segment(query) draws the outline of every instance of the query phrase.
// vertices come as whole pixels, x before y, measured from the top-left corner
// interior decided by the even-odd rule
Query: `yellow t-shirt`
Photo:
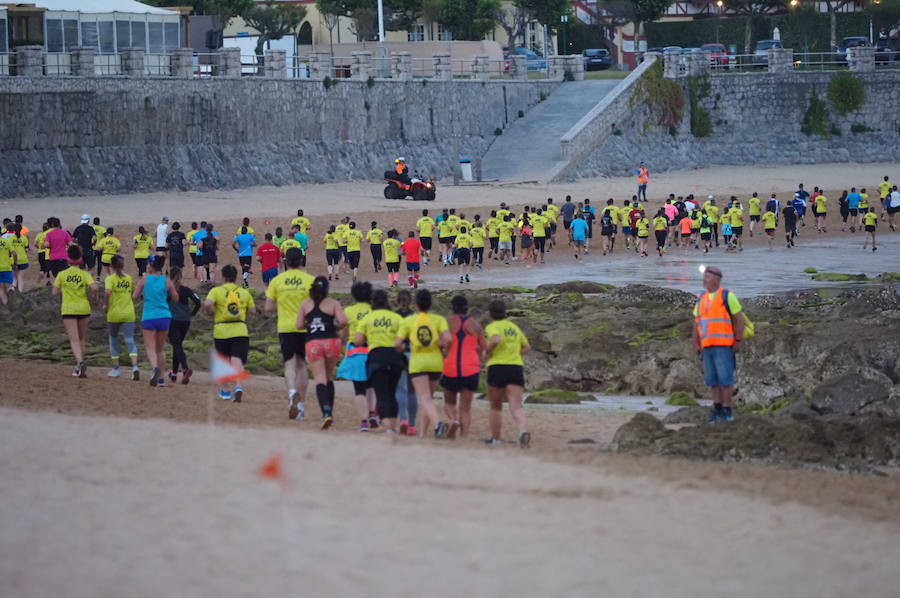
[[[455,241],[455,246],[460,249],[470,249],[472,245],[472,239],[468,233],[461,233],[456,236]]]
[[[486,232],[484,228],[480,226],[474,227],[473,228],[470,235],[472,242],[472,248],[482,248],[485,246]]]
[[[453,214],[447,217],[447,221],[451,227],[450,234],[451,237],[455,236],[458,232],[461,225],[461,220],[459,216]]]
[[[343,223],[336,226],[335,232],[336,238],[340,247],[343,247],[347,245],[347,240],[346,236],[348,231],[350,230],[348,224],[343,224]]]
[[[214,339],[224,339],[249,336],[246,320],[246,314],[248,309],[255,306],[253,298],[247,290],[239,287],[233,283],[226,283],[210,290],[205,300],[213,302],[214,306]],[[234,290],[238,297],[238,314],[229,313],[227,300],[230,290]]]
[[[558,221],[559,209],[555,204],[547,204],[544,210],[544,214],[549,220],[548,224]]]
[[[879,185],[879,190],[880,198],[883,199],[891,192],[893,185],[888,181],[882,181]]]
[[[150,253],[153,242],[153,238],[148,235],[142,236],[139,234],[133,237],[135,247],[134,256],[137,259],[145,259],[149,258]]]
[[[363,237],[362,232],[356,229],[348,229],[345,236],[346,238],[347,251],[352,252],[361,251],[361,244]]]
[[[512,222],[501,222],[499,226],[499,242],[511,242],[513,233],[515,226]]]
[[[487,366],[500,365],[525,365],[520,350],[529,342],[518,326],[508,319],[492,321],[485,329],[485,337],[489,343],[494,336],[500,336],[500,342],[488,356]]]
[[[443,356],[438,342],[441,334],[448,330],[447,321],[443,316],[421,312],[409,316],[404,319],[396,337],[410,341],[411,350],[408,370],[410,374],[425,372],[441,372],[443,368]]]
[[[403,319],[401,316],[392,311],[384,309],[370,311],[359,323],[356,332],[362,333],[366,339],[366,343],[370,350],[375,348],[386,347],[394,347],[395,341]]]
[[[326,250],[335,250],[339,249],[339,246],[336,233],[325,233],[324,239]]]
[[[663,230],[667,230],[669,223],[667,218],[662,216],[658,216],[653,219],[654,230],[658,231]],[[640,230],[640,224],[639,227]]]
[[[0,237],[0,272],[7,272],[12,270],[12,256],[15,252],[8,238]]]
[[[498,218],[492,218],[494,217],[488,219],[486,223],[487,224],[488,238],[498,238],[500,233],[499,232],[499,226],[501,222]]]
[[[434,232],[434,228],[435,224],[433,219],[428,216],[422,216],[416,223],[420,237],[432,237]]]
[[[108,303],[107,322],[132,322],[136,319],[134,303],[132,297],[134,289],[134,285],[133,278],[127,274],[120,276],[116,274],[112,274],[105,279],[104,284],[105,290],[111,292]]]
[[[252,227],[248,226],[247,227],[247,234],[252,234],[254,233],[254,229]],[[236,234],[242,234],[242,229],[244,228],[243,226],[239,226],[236,231]]]
[[[49,249],[43,248],[43,245],[45,241],[46,231],[42,231],[37,233],[35,237],[35,246],[38,250],[39,254],[42,254],[46,257],[49,253]]]
[[[439,223],[438,224],[439,238],[448,238],[452,236],[453,230],[453,226],[451,222],[446,218]]]
[[[732,315],[739,313],[743,309],[739,301],[733,292],[729,291],[727,300],[728,304],[728,309]],[[695,303],[693,310],[693,316],[696,318],[699,314],[699,301]],[[712,293],[708,293],[710,301],[717,291]]]
[[[105,235],[106,231],[106,227],[101,225],[93,225],[94,230],[96,239],[93,249],[96,251],[101,249],[100,242]]]
[[[767,211],[763,216],[764,226],[766,230],[772,230],[776,228],[776,223],[777,217],[775,213]]]
[[[310,289],[315,279],[312,275],[297,269],[291,269],[277,275],[270,283],[266,292],[266,297],[277,302],[277,332],[284,333],[306,332],[306,328],[297,328],[296,323],[301,304],[309,295]]]
[[[293,248],[297,248],[302,250],[302,246],[300,242],[292,238],[288,238],[284,240],[279,248],[283,256],[287,251],[287,250]]]
[[[53,285],[61,289],[62,297],[61,315],[87,315],[91,313],[91,308],[86,291],[93,283],[91,276],[83,270],[74,266],[70,266],[58,274]]]
[[[630,227],[630,214],[631,208],[629,204],[620,208],[619,209],[619,220],[620,224],[624,227]]]
[[[105,236],[99,243],[102,252],[101,259],[101,264],[110,264],[112,258],[118,251],[121,245],[121,241],[114,236]]]
[[[873,212],[869,212],[865,214],[863,219],[866,226],[877,226],[877,215]]]
[[[307,217],[303,216],[299,216],[291,219],[291,226],[295,225],[299,226],[300,232],[307,234],[310,227],[310,221]],[[247,232],[252,232],[251,230]]]
[[[534,215],[530,218],[530,222],[532,227],[532,233],[533,237],[540,238],[546,237],[546,229],[548,225],[547,220],[541,215]]]
[[[18,237],[14,234],[9,237],[9,242],[17,257],[17,264],[20,265],[28,264],[28,259],[27,250],[30,245],[27,235],[23,234]]]
[[[197,250],[196,244],[193,243],[193,239],[194,235],[199,231],[195,230],[191,230],[186,233],[186,239],[188,244],[188,248],[189,254],[196,254]]]
[[[344,309],[348,322],[349,339],[352,343],[355,335],[359,330],[360,322],[372,311],[371,306],[367,303],[354,303]]]
[[[502,223],[504,218],[504,216],[511,216],[511,211],[507,209],[501,209],[496,211],[498,221]]]
[[[719,210],[718,206],[704,204],[706,207],[708,218],[711,224],[715,224],[718,223],[718,214]]]
[[[760,207],[761,202],[760,198],[756,197],[751,197],[749,200],[749,216],[758,216],[761,214]]]
[[[817,197],[815,201],[814,212],[818,214],[827,214],[827,204],[828,198],[822,194]]]
[[[637,230],[637,236],[640,238],[644,238],[649,237],[649,233],[650,221],[645,217],[636,222]]]
[[[383,240],[383,231],[377,228],[369,230],[366,236],[366,240],[372,245],[378,245],[382,244]]]
[[[383,244],[385,255],[385,263],[396,263],[400,261],[400,254],[399,254],[401,243],[397,238],[389,238],[384,240]]]
[[[859,194],[861,198],[859,204],[860,209],[868,209],[869,205],[868,204],[868,194],[866,193],[861,193]]]
[[[410,348],[409,359],[409,374],[416,374],[423,372],[439,372],[444,370],[444,356],[438,343],[441,333],[448,330],[446,317],[440,315],[419,312],[404,318],[396,337],[409,341]]]
[[[743,227],[743,209],[735,207],[730,210],[729,214],[730,220],[732,227]]]

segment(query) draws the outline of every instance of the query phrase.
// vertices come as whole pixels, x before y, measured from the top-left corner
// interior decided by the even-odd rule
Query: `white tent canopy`
[[[144,4],[133,0],[29,0],[29,3],[49,11],[59,11],[76,12],[84,14],[97,13],[126,13],[139,14],[178,15],[177,12]]]

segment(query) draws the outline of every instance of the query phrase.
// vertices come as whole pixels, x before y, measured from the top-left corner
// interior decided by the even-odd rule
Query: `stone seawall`
[[[834,72],[812,72],[717,74],[708,77],[710,91],[697,103],[710,114],[713,132],[709,137],[695,137],[691,132],[691,118],[687,82],[682,80],[686,99],[682,124],[673,132],[654,126],[644,126],[647,113],[643,106],[635,106],[633,113],[616,123],[617,132],[587,156],[571,174],[570,178],[631,175],[639,161],[645,161],[652,172],[703,167],[712,165],[785,164],[900,161],[900,70],[856,74],[864,83],[866,99],[860,110],[841,116],[827,100],[826,88]],[[828,106],[829,117],[834,133],[829,137],[804,134],[801,129],[813,89]]]
[[[201,189],[358,179],[379,179],[398,154],[422,173],[437,177],[448,176],[460,156],[482,156],[499,129],[551,93],[558,81],[386,81],[340,81],[328,86],[321,81],[238,79],[175,80],[167,79],[0,77],[0,197],[64,194],[105,193],[171,189]]]

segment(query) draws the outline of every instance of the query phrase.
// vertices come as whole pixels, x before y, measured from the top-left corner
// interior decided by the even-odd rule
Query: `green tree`
[[[745,36],[744,45],[744,53],[749,54],[753,52],[752,43],[752,33],[753,27],[757,21],[761,16],[773,13],[784,8],[787,4],[786,0],[724,0],[724,4],[726,9],[734,13],[746,16]]]
[[[266,44],[272,40],[278,40],[287,35],[293,35],[306,16],[307,10],[304,6],[282,4],[276,5],[271,2],[262,5],[258,5],[243,13],[242,17],[248,25],[259,32],[259,36],[255,50],[261,69],[263,64],[262,55]]]
[[[444,0],[439,18],[441,24],[452,33],[454,39],[480,41],[496,27],[497,12],[500,6],[500,0]]]
[[[234,17],[242,15],[247,11],[255,7],[257,3],[255,0],[145,0],[145,2],[155,6],[164,7],[183,6],[188,5],[192,6],[194,14],[219,16],[220,26],[223,30]]]
[[[894,27],[900,24],[900,0],[882,0],[877,3],[873,2],[869,3],[865,10],[871,17],[875,26],[879,28],[885,28],[889,30]]]
[[[636,45],[638,49],[641,33],[641,27],[643,23],[653,22],[659,19],[664,15],[674,0],[630,0],[633,5],[633,17]]]
[[[333,55],[333,36],[334,30],[339,24],[339,20],[341,16],[346,16],[346,11],[344,3],[340,0],[316,0],[315,4],[320,14],[329,33],[329,44]]]

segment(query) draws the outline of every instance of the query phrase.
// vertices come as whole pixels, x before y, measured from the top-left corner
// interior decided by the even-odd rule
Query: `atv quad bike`
[[[394,171],[386,171],[384,174],[384,179],[387,184],[384,190],[384,197],[387,199],[405,199],[409,197],[416,201],[433,201],[436,196],[436,188],[432,179],[425,179],[416,174],[413,178],[403,181]]]

